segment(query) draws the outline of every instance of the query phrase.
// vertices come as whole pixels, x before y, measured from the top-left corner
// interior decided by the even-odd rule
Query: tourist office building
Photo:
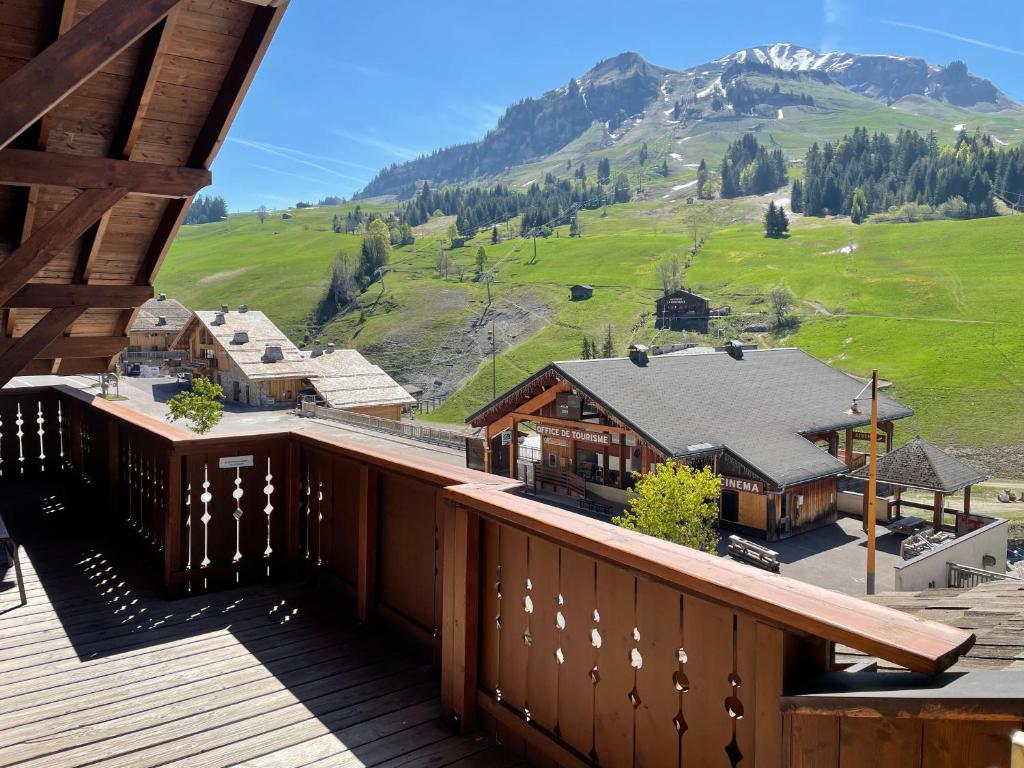
[[[744,350],[737,344],[724,350],[677,353],[649,357],[644,347],[634,347],[627,358],[554,362],[477,412],[468,421],[485,432],[483,461],[489,471],[523,479],[535,490],[623,502],[634,472],[646,472],[669,457],[696,467],[708,466],[723,477],[719,519],[728,527],[772,540],[833,521],[838,511],[839,479],[862,462],[869,438],[870,402],[864,400],[856,410],[850,407],[864,383],[797,349]],[[912,410],[885,396],[879,396],[879,439],[882,452],[892,446],[893,422],[912,414]]]

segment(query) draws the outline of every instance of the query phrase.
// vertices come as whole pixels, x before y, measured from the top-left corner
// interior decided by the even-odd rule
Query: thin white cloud
[[[1019,56],[1024,56],[1024,50],[1004,46],[974,38],[964,36],[943,30],[923,25],[884,19],[877,19],[880,23],[892,26],[931,34],[985,48]]]
[[[385,154],[399,159],[410,160],[419,157],[423,152],[366,134],[359,134],[341,129],[335,128],[331,131],[340,138],[375,149]]]
[[[297,173],[255,163],[250,163],[249,167],[254,169],[311,182],[329,188],[334,186],[335,182],[322,179],[307,175]],[[362,179],[360,183],[364,183]]]
[[[361,182],[360,178],[338,171],[323,164],[325,162],[334,162],[346,165],[355,165],[346,161],[342,161],[331,158],[325,158],[298,150],[262,142],[240,138],[230,137],[226,141],[314,168],[330,175],[350,181]],[[357,166],[360,168],[372,172],[376,171],[368,166]],[[320,162],[314,162],[315,158]]]

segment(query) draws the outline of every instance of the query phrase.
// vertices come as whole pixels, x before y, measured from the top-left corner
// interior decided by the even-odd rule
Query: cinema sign
[[[545,437],[562,438],[594,443],[605,444],[611,444],[610,434],[606,433],[561,427],[543,424],[539,424],[536,428],[537,432]]]
[[[764,490],[763,483],[759,481],[727,476],[722,476],[722,486],[723,490],[730,490],[755,494],[763,494]]]

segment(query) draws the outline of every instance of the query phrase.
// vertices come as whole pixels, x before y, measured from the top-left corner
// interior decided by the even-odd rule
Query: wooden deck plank
[[[339,621],[337,607],[298,585],[268,585],[167,602],[158,594],[147,570],[118,548],[47,521],[44,530],[22,527],[29,605],[19,607],[3,563],[0,567],[0,766],[71,768],[88,765],[140,768],[152,766],[302,765],[492,765],[504,768],[522,763],[482,735],[456,736],[441,723],[437,671],[423,664],[395,638],[375,629],[357,627],[352,616]],[[470,762],[492,756],[495,762]]]

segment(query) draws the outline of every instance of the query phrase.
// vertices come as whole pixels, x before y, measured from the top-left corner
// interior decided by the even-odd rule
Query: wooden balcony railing
[[[131,528],[159,571],[169,596],[285,578],[302,578],[368,623],[378,623],[409,640],[440,667],[444,716],[462,730],[485,729],[538,766],[741,766],[969,765],[963,761],[927,762],[920,746],[945,716],[963,739],[1005,739],[1005,760],[983,764],[1010,765],[1010,733],[1024,724],[1020,679],[1002,672],[1003,689],[1017,684],[1016,698],[996,693],[974,710],[955,697],[972,676],[939,676],[975,642],[973,634],[597,522],[514,494],[517,482],[300,431],[199,438],[120,406],[64,390],[16,390],[0,395],[0,472],[77,472],[95,488],[106,516]],[[818,680],[836,674],[832,649],[837,642],[907,668],[903,693],[888,692],[889,701],[910,702],[902,715],[830,694],[825,715],[813,697]],[[43,412],[43,435],[23,436],[16,454],[12,416]],[[843,672],[846,691],[877,686],[878,672]]]

